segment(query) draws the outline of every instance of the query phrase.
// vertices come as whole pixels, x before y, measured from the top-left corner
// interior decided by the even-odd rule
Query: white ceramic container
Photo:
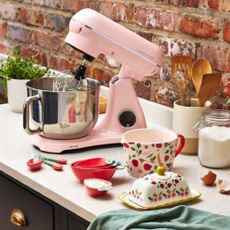
[[[185,138],[185,145],[182,151],[182,153],[187,154],[197,154],[198,152],[198,132],[193,130],[194,125],[200,120],[202,114],[207,108],[208,107],[187,106],[183,106],[179,105],[176,100],[174,104],[173,117],[173,130],[175,133],[179,133],[183,135]]]
[[[26,84],[29,80],[14,79],[10,79],[12,80],[7,81],[7,88],[8,102],[13,112],[22,113],[23,111],[23,104],[27,97]]]

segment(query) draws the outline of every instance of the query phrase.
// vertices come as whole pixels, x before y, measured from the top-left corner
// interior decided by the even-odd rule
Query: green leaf
[[[142,164],[145,160],[141,158],[142,159],[139,159]]]
[[[29,79],[27,80],[33,79],[37,79],[43,76],[49,72],[49,68],[38,65],[36,61],[35,56],[32,56],[28,58],[23,58],[21,55],[20,49],[18,47],[13,50],[12,55],[5,59],[0,59],[0,76],[2,76],[5,81],[12,79]]]
[[[173,164],[170,163],[166,164],[169,169],[170,169],[172,165]]]
[[[150,158],[150,162],[153,163],[155,162],[155,159],[154,158]]]
[[[141,144],[139,143],[137,143],[137,148],[140,148],[141,146]]]
[[[152,201],[153,201],[153,198],[152,197],[148,197],[149,200]]]
[[[136,151],[134,147],[131,147],[132,152],[133,151]]]

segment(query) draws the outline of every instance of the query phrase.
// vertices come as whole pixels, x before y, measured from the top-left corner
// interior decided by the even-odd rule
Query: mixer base
[[[82,138],[69,140],[59,140],[44,138],[37,134],[32,136],[32,144],[39,148],[40,150],[44,152],[55,153],[60,153],[64,151],[78,149],[95,146],[103,145],[120,143],[121,139],[122,133],[113,132],[111,131],[106,131],[108,132],[100,133],[96,132],[92,132],[87,136]]]

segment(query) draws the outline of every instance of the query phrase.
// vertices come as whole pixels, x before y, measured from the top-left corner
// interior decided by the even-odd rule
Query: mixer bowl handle
[[[30,126],[30,106],[33,101],[39,100],[41,103],[41,97],[37,94],[38,95],[31,96],[26,99],[24,103],[23,110],[23,127],[28,134],[33,134],[38,133],[43,131],[42,124],[44,122],[40,123],[40,126],[36,129],[31,129]],[[42,119],[43,121],[43,116]]]

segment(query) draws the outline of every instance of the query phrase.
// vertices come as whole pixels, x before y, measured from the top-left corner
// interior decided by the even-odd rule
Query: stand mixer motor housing
[[[92,146],[119,143],[123,133],[131,129],[138,128],[142,128],[146,127],[145,118],[134,89],[132,80],[142,81],[144,77],[159,72],[162,62],[162,54],[160,48],[156,45],[146,40],[133,32],[114,22],[110,19],[102,15],[91,9],[83,9],[75,14],[70,21],[69,30],[65,42],[85,54],[85,56],[97,58],[101,53],[120,63],[121,67],[120,72],[110,80],[110,91],[107,110],[105,116],[101,122],[97,122],[95,126],[87,136],[78,139],[70,140],[58,140],[43,138],[37,134],[33,139],[33,144],[38,147],[43,151],[50,152],[61,152],[65,150],[77,149]]]

